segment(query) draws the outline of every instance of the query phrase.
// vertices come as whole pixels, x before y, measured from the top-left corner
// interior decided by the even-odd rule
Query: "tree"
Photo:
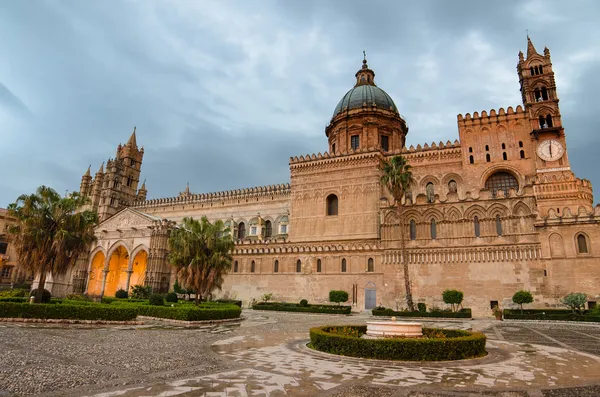
[[[223,222],[218,220],[213,224],[209,222],[207,218],[203,216],[199,221],[189,217],[185,217],[181,225],[172,231],[168,241],[170,250],[168,258],[171,264],[178,269],[177,278],[183,287],[196,291],[196,304],[199,304],[202,298],[207,296],[215,289],[221,289],[223,277],[231,268],[234,243],[230,235],[225,228]]]
[[[517,292],[513,295],[512,300],[515,303],[520,305],[521,313],[522,315],[523,311],[523,304],[526,304],[531,303],[534,301],[533,297],[529,291],[522,290]]]
[[[458,310],[458,306],[462,303],[464,294],[460,291],[456,290],[445,290],[442,294],[443,300],[446,304],[450,304],[453,312],[455,312]]]
[[[382,173],[380,180],[382,184],[386,186],[394,198],[397,206],[397,213],[400,227],[401,261],[403,269],[406,295],[406,300],[409,310],[414,311],[414,307],[406,249],[405,234],[405,224],[402,203],[402,199],[405,193],[409,190],[412,179],[411,167],[405,158],[399,155],[396,155],[389,159],[382,159],[379,167]]]
[[[79,256],[88,252],[92,243],[96,241],[94,229],[98,221],[97,212],[86,210],[82,212],[82,207],[88,203],[88,199],[74,192],[68,197],[62,197],[54,190],[45,186],[39,186],[35,193],[28,195],[24,194],[18,197],[15,203],[10,204],[8,208],[9,214],[17,219],[17,223],[7,229],[13,238],[16,253],[20,263],[26,270],[32,271],[40,276],[34,302],[41,303],[46,278],[49,271],[54,276],[62,275],[75,266]]]
[[[562,303],[571,308],[574,312],[579,311],[584,308],[587,300],[587,296],[583,293],[572,293],[562,298]]]
[[[338,303],[338,305],[343,302],[347,302],[349,297],[347,292],[346,291],[336,290],[331,290],[329,293],[329,301],[334,303]]]

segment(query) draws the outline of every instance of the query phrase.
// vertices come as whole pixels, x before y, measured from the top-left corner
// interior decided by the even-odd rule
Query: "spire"
[[[98,171],[98,173],[102,174],[103,172],[104,174],[104,168],[103,170],[104,162],[102,162],[101,166]]]
[[[363,60],[361,69],[354,75],[357,79],[355,87],[362,85],[375,85],[374,80],[375,73],[368,67],[366,56],[366,53],[363,49]]]
[[[190,194],[189,183],[188,181],[187,183],[185,193],[188,194]]]
[[[136,128],[134,125],[134,130],[127,143],[127,146],[131,146],[132,147],[137,148],[136,135]]]
[[[91,166],[90,164],[85,174],[83,175],[86,176],[91,176]]]
[[[143,183],[140,189],[140,190],[144,190],[144,191],[146,190],[146,186],[145,185],[146,179],[144,179]]]
[[[533,55],[537,55],[538,54],[531,40],[530,39],[529,35],[527,35],[527,42],[528,40],[527,49],[527,58],[528,58]]]

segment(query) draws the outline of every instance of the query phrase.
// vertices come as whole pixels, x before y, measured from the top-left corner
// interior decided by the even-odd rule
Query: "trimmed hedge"
[[[520,310],[515,310],[505,309],[503,313],[504,319],[529,320],[541,320],[564,321],[596,322],[600,322],[600,316],[596,316],[588,314],[582,314],[574,313],[569,310],[524,310],[522,315]]]
[[[371,310],[374,316],[385,316],[408,317],[434,317],[443,318],[472,318],[472,313],[470,308],[461,309],[461,310],[457,312],[445,311],[433,311],[429,312],[413,311],[394,311],[393,309],[377,307]]]
[[[0,302],[0,317],[7,318],[28,318],[53,319],[101,320],[116,321],[131,321],[136,319],[137,312],[134,308],[116,307],[110,307],[102,305],[74,305],[52,304],[38,304],[22,303]]]
[[[0,297],[0,302],[7,302],[20,303],[24,303],[29,302],[29,298],[25,297]]]
[[[162,306],[153,306],[149,305],[143,306],[137,306],[137,312],[139,315],[153,317],[187,321],[219,320],[237,318],[241,315],[241,309],[236,305],[228,305],[224,304],[217,306],[203,307],[201,304],[199,307],[181,306],[176,307]]]
[[[340,326],[324,326],[310,329],[311,346],[317,350],[338,355],[386,360],[431,361],[458,360],[486,356],[485,346],[487,337],[482,333],[474,333],[458,330],[434,329],[423,328],[424,335],[435,333],[442,333],[447,338],[399,338],[369,339],[330,332],[336,330]],[[357,330],[359,335],[366,333],[366,326],[348,326],[344,328],[352,328]]]
[[[299,304],[289,303],[265,302],[261,302],[253,305],[252,308],[255,310],[265,310],[278,311],[299,312],[318,313],[337,314],[351,314],[351,306],[323,305],[314,305],[310,304],[306,306],[300,306]]]
[[[240,300],[232,300],[223,299],[219,299],[214,301],[214,302],[228,304],[232,304],[236,305],[241,308],[242,306],[242,301]]]

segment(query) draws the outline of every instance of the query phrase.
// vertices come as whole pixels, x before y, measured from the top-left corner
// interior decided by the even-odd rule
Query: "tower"
[[[80,186],[80,195],[83,196],[89,197],[91,194],[92,184],[91,169],[91,165],[90,165],[87,170],[85,174],[82,176],[82,180]]]

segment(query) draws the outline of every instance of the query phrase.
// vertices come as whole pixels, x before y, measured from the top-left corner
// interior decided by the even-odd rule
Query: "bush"
[[[251,309],[258,310],[285,311],[292,312],[324,313],[331,314],[350,314],[351,310],[351,306],[323,305],[314,305],[300,306],[299,304],[287,303],[269,303],[262,302],[253,304]]]
[[[239,300],[223,299],[219,299],[215,301],[213,301],[217,303],[232,304],[236,305],[241,308],[242,304],[242,302],[243,301]]]
[[[349,301],[348,300],[348,293],[344,291],[338,290],[331,290],[329,293],[329,301],[334,303],[338,303],[338,304]]]
[[[48,290],[44,289],[43,292],[42,296],[41,303],[49,303],[52,297],[51,293]],[[30,297],[36,295],[38,290],[36,289],[34,290],[32,290],[30,294]]]
[[[530,320],[540,320],[563,321],[599,322],[600,322],[600,313],[596,314],[593,310],[584,314],[575,313],[569,310],[555,310],[551,309],[539,310],[524,310],[522,314],[519,310],[511,310],[505,309],[503,315],[505,319]]]
[[[12,288],[14,289],[3,290],[5,291],[0,291],[0,298],[9,297],[28,297],[30,292],[29,289],[19,288]]]
[[[515,303],[520,305],[521,311],[522,313],[523,311],[523,304],[533,303],[533,297],[529,291],[521,290],[513,294],[512,301]]]
[[[131,296],[132,298],[137,299],[149,299],[150,296],[152,292],[152,288],[150,286],[136,285],[132,287]]]
[[[149,298],[149,304],[153,306],[164,306],[165,302],[164,297],[162,294],[151,294]]]
[[[178,302],[178,298],[177,293],[173,292],[169,292],[171,293],[166,294],[165,298],[166,302],[172,303],[176,303]]]
[[[122,289],[116,290],[115,297],[119,299],[124,299],[128,298],[128,292]]]
[[[572,293],[561,299],[562,303],[571,308],[572,311],[581,311],[585,306],[587,298],[585,294],[581,293]]]
[[[442,294],[443,300],[446,304],[450,304],[451,306],[452,311],[455,312],[458,310],[458,306],[462,303],[464,294],[460,291],[456,290],[445,290]]]
[[[424,313],[426,312],[426,304],[424,303],[419,303],[417,304],[418,310],[419,312]]]
[[[299,306],[302,307],[307,307],[308,305],[308,301],[306,299],[302,299],[299,303]]]
[[[16,303],[0,302],[0,317],[7,318],[29,318],[52,319],[67,319],[90,320],[125,321],[130,321],[135,319],[137,315],[135,308],[110,307],[98,304],[82,305],[42,304]]]
[[[29,298],[25,297],[0,297],[0,302],[11,302],[24,303],[29,301]]]
[[[92,302],[92,299],[86,294],[68,294],[66,297],[67,300],[72,301],[83,301]]]
[[[426,317],[453,318],[472,318],[472,314],[471,309],[467,308],[462,309],[456,312],[448,311],[432,310],[431,312],[409,311],[396,311],[382,307],[377,307],[372,310],[372,314],[375,316],[385,316],[408,317]]]
[[[262,300],[265,302],[269,302],[272,299],[273,295],[272,293],[267,293],[269,294],[265,294],[262,296]]]
[[[206,305],[202,304],[198,306],[189,305],[174,307],[162,306],[137,306],[137,314],[145,316],[188,321],[220,320],[225,319],[238,318],[241,313],[241,309],[236,305],[223,304],[219,305]]]
[[[340,327],[325,326],[310,329],[311,346],[317,350],[345,356],[391,360],[430,361],[453,360],[480,357],[486,354],[485,348],[486,338],[485,334],[456,330],[434,329],[423,328],[423,334],[430,338],[402,338],[370,339],[360,338],[360,335],[366,333],[366,326],[350,326]],[[354,328],[357,332],[353,335],[348,332],[339,332],[339,328]]]

